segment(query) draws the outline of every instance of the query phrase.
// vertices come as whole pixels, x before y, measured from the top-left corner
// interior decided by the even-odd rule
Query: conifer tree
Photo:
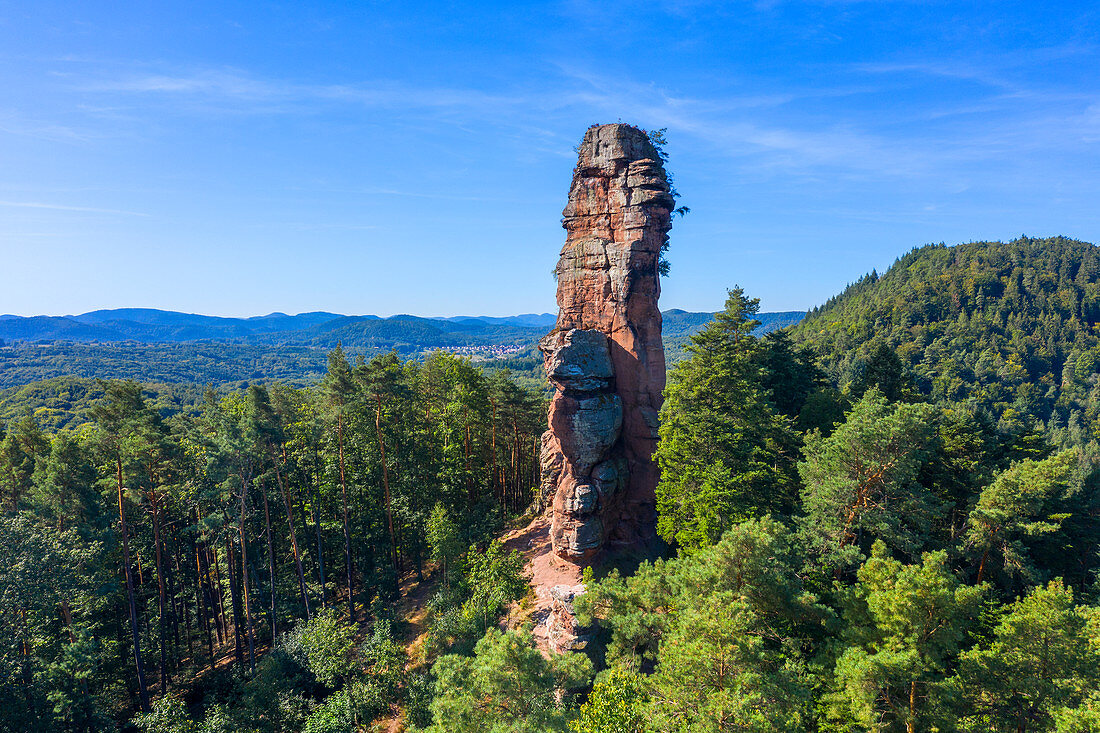
[[[125,504],[124,467],[127,434],[131,428],[131,423],[143,405],[140,386],[131,381],[107,383],[104,400],[88,412],[99,428],[100,448],[109,466],[113,464],[119,522],[123,551],[122,559],[128,602],[132,649],[141,711],[150,712],[150,701],[141,650],[139,626],[131,562],[131,557]]]
[[[827,437],[815,431],[806,435],[803,461],[797,466],[803,482],[801,530],[808,549],[819,556],[827,566],[839,570],[856,564],[875,538],[885,540],[890,547],[915,556],[924,545],[931,520],[939,508],[934,496],[918,482],[919,473],[928,456],[934,430],[935,407],[927,404],[892,404],[874,387],[850,410],[845,421]]]
[[[796,489],[794,465],[798,441],[789,421],[773,407],[766,383],[767,373],[762,363],[760,341],[751,333],[759,323],[754,318],[760,301],[746,297],[740,287],[730,291],[724,311],[693,337],[687,348],[690,356],[678,364],[671,373],[661,414],[660,439],[655,457],[662,471],[657,490],[658,532],[667,540],[691,551],[718,541],[723,532],[738,521],[777,511],[790,511]]]
[[[323,387],[330,413],[333,419],[337,439],[339,479],[341,491],[345,557],[346,580],[349,614],[352,619],[356,618],[355,601],[354,567],[352,557],[350,523],[348,513],[348,498],[345,453],[345,432],[348,414],[353,403],[355,390],[351,368],[339,344],[328,356],[328,371],[323,382]]]
[[[1100,688],[1100,608],[1076,605],[1072,590],[1059,581],[1052,581],[1045,586],[1039,586],[1011,605],[996,627],[990,641],[960,654],[958,673],[953,683],[961,698],[960,729],[968,731],[1029,731],[1051,730],[1055,719],[1064,718],[1066,725],[1057,727],[1059,731],[1091,731],[1087,707],[1090,695]],[[1072,725],[1074,718],[1083,723],[1079,728]]]
[[[1079,457],[1078,451],[1068,450],[1042,461],[1023,460],[998,475],[991,484],[982,491],[968,519],[965,540],[967,549],[977,560],[976,583],[992,575],[991,567],[995,561],[1009,579],[1022,578],[1032,583],[1040,580],[1040,571],[1034,564],[1027,547],[1028,539],[1057,531],[1064,516],[1051,511],[1055,500],[1067,492],[1078,465]]]
[[[917,732],[938,729],[951,723],[951,714],[944,704],[943,683],[968,627],[976,620],[985,589],[961,584],[948,566],[945,552],[927,553],[920,564],[904,565],[890,557],[884,543],[878,541],[858,574],[858,583],[847,600],[845,642],[835,667],[837,690],[829,699],[838,720],[850,715],[859,727],[870,730]]]

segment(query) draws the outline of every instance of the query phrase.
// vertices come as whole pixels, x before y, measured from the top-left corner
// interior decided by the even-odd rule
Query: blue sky
[[[920,244],[1062,234],[1100,243],[1100,7],[1094,2],[612,2],[510,3],[0,2],[0,313],[60,314],[112,307],[142,306],[224,315],[327,310],[348,313],[503,314],[555,310],[551,272],[565,235],[559,225],[578,142],[588,124],[620,120],[667,131],[670,168],[690,215],[675,223],[662,307],[714,311],[734,283],[761,298],[763,310],[803,309],[820,303],[856,277]]]

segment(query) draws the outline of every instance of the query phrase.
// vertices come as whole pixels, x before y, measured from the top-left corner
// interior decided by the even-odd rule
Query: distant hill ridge
[[[490,339],[520,335],[500,332],[502,328],[532,329],[551,326],[555,317],[548,314],[527,314],[511,317],[491,317],[423,318],[404,314],[385,318],[373,315],[352,316],[320,311],[290,315],[280,312],[244,318],[213,316],[143,308],[121,308],[62,316],[0,316],[0,340],[45,341],[175,343],[199,341],[229,341],[243,343],[276,343],[303,345],[322,345],[340,340],[369,345],[379,341],[428,339],[435,345],[454,345],[468,338],[448,338],[443,334],[479,332]]]
[[[0,388],[14,387],[65,376],[88,378],[130,378],[145,382],[219,384],[238,384],[254,380],[310,382],[325,373],[327,351],[340,342],[350,354],[369,356],[395,349],[405,358],[413,358],[438,348],[450,349],[482,359],[489,365],[510,368],[541,384],[541,360],[534,345],[552,327],[556,317],[551,314],[524,314],[506,317],[464,316],[445,318],[351,316],[322,312],[289,315],[276,313],[249,318],[225,318],[146,309],[119,309],[56,317],[0,316]],[[664,341],[670,365],[680,358],[689,336],[712,319],[713,314],[672,309],[664,313]],[[760,333],[798,323],[804,312],[759,314]]]
[[[149,344],[218,341],[260,345],[333,346],[339,341],[350,347],[384,348],[403,345],[423,348],[457,346],[484,346],[525,343],[553,326],[557,316],[549,313],[538,314],[530,313],[504,317],[466,316],[427,318],[404,314],[383,318],[374,315],[350,316],[321,311],[290,315],[279,313],[243,318],[212,316],[144,308],[124,308],[61,316],[0,316],[0,338],[4,341],[50,342],[57,341],[114,343],[132,341]],[[712,313],[695,313],[673,309],[665,312],[666,332],[674,338],[695,330],[713,317]],[[801,311],[760,315],[763,327],[781,327],[798,321],[802,316]]]

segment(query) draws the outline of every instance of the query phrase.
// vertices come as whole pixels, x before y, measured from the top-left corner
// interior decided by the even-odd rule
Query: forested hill
[[[713,320],[716,314],[703,312],[690,312],[677,309],[670,309],[662,313],[663,320],[662,333],[667,362],[670,366],[678,362],[685,356],[684,347],[688,342],[691,335],[696,333]],[[756,314],[755,319],[761,324],[753,331],[757,335],[764,335],[796,324],[806,316],[805,311],[783,311]]]
[[[1078,444],[1087,443],[1100,411],[1100,332],[1100,249],[1092,244],[1062,237],[1039,239],[1023,237],[1010,242],[974,242],[953,246],[933,245],[917,248],[897,260],[885,274],[870,273],[809,314],[792,332],[794,338],[810,346],[829,375],[840,386],[864,379],[868,371],[890,369],[889,354],[881,345],[892,347],[920,391],[933,399],[987,406],[1004,425],[1036,419],[1055,438]]]
[[[74,428],[88,421],[88,410],[104,398],[106,382],[94,379],[64,376],[0,390],[0,425],[8,427],[27,414],[32,414],[38,426],[51,435],[64,428]],[[201,411],[206,389],[204,384],[187,383],[148,382],[141,385],[144,399],[150,408],[162,418],[183,414],[193,417]],[[233,387],[244,388],[239,385],[227,385],[222,391],[229,392]]]

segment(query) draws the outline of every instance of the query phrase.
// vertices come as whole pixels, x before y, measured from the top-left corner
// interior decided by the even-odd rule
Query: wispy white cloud
[[[532,104],[533,99],[529,94],[496,94],[468,88],[425,87],[384,80],[375,80],[357,83],[312,84],[283,80],[258,78],[240,70],[226,69],[222,70],[199,70],[189,73],[155,74],[138,74],[86,82],[80,86],[80,90],[91,93],[110,93],[122,95],[157,95],[169,98],[197,98],[234,105],[257,105],[257,111],[273,111],[269,105],[286,105],[285,110],[300,109],[295,106],[319,102],[354,104],[374,108],[459,108],[489,110]]]
[[[885,62],[857,64],[853,69],[870,74],[894,76],[914,75],[927,76],[976,82],[988,86],[1011,90],[1018,88],[995,69],[967,60],[958,59],[930,62],[926,61],[914,62]]]
[[[426,191],[404,190],[389,188],[354,188],[310,187],[306,189],[301,189],[315,192],[319,190],[368,196],[387,196],[454,201],[502,201],[506,199],[438,193]]]
[[[1088,89],[1056,90],[1019,80],[1012,72],[1020,60],[983,59],[842,64],[815,72],[824,83],[739,84],[733,79],[697,95],[651,83],[605,75],[567,62],[551,66],[534,81],[501,88],[425,85],[385,79],[321,84],[258,76],[237,68],[109,71],[105,76],[76,84],[108,114],[138,114],[147,105],[169,104],[176,114],[315,114],[326,106],[350,106],[418,120],[428,127],[444,123],[472,129],[496,129],[545,154],[568,156],[576,140],[562,138],[551,121],[577,117],[577,112],[594,121],[626,120],[695,137],[744,173],[858,177],[942,176],[954,169],[1028,150],[1062,150],[1093,140],[1100,134],[1100,94]],[[929,101],[924,95],[884,107],[873,100],[911,88],[927,77],[975,83],[976,90]],[[1073,57],[1088,50],[1071,47],[1040,50],[1047,56]],[[381,187],[375,195],[420,196]],[[852,104],[836,103],[850,97]]]
[[[1080,147],[1100,134],[1100,91],[1093,89],[1056,90],[1004,80],[995,70],[961,64],[881,64],[873,67],[839,65],[832,74],[836,81],[811,90],[789,86],[773,94],[712,94],[704,99],[671,94],[652,85],[632,84],[595,75],[578,75],[590,88],[578,95],[589,107],[617,111],[626,119],[647,119],[651,125],[690,135],[733,159],[742,172],[829,175],[863,178],[890,177],[942,177],[945,181],[974,166],[1019,164],[1024,154],[1041,156],[1068,152],[1091,157],[1098,153]],[[930,104],[926,95],[901,99],[883,110],[878,103],[874,114],[865,114],[869,104],[912,84],[904,78],[914,72],[976,80],[985,91],[945,97]],[[833,97],[852,96],[852,105],[833,104]]]
[[[300,232],[319,231],[360,231],[377,230],[382,227],[375,225],[369,225],[346,223],[320,222],[272,222],[259,222],[248,225],[253,229],[270,229],[287,230]]]
[[[65,205],[42,202],[10,201],[0,200],[0,207],[40,209],[86,213],[107,214],[145,217],[149,215],[145,213],[113,209]]]
[[[91,136],[85,131],[78,130],[73,126],[44,121],[24,119],[14,112],[0,113],[0,133],[15,136],[33,138],[55,142],[77,143],[87,141]]]
[[[795,91],[773,94],[717,95],[708,99],[674,95],[648,85],[633,85],[589,75],[584,79],[593,88],[577,95],[586,105],[610,111],[618,110],[625,119],[647,120],[654,127],[666,127],[674,132],[692,135],[711,147],[739,161],[740,165],[760,170],[770,169],[809,170],[825,167],[901,175],[912,174],[925,167],[923,156],[916,152],[893,147],[889,140],[846,121],[833,123],[824,127],[797,126],[784,121],[792,116],[791,111],[775,114],[782,108],[791,107],[811,97],[819,97],[826,92],[814,90],[802,95]],[[833,93],[855,93],[850,85]]]
[[[1099,50],[1095,45],[1067,42],[1062,44],[1033,48],[1015,48],[1007,53],[992,53],[960,54],[931,60],[923,58],[915,60],[898,59],[887,61],[853,64],[852,70],[872,75],[895,77],[899,79],[924,77],[971,82],[1012,95],[1018,95],[1023,97],[1061,95],[1066,92],[1054,92],[1058,85],[1045,83],[1047,79],[1034,80],[1034,75],[1061,63],[1092,65]]]

